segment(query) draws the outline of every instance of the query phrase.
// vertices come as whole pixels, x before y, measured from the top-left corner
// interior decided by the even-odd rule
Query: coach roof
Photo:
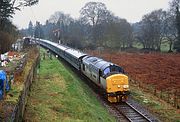
[[[70,54],[76,58],[80,58],[87,55],[87,54],[84,53],[78,50],[72,49],[73,48],[68,48],[64,51]]]

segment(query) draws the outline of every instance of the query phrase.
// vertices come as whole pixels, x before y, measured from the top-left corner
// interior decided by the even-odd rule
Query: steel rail
[[[152,120],[150,119],[145,115],[132,106],[131,104],[127,102],[122,102],[124,103],[121,103],[113,105],[114,108],[121,114],[130,122],[152,122]]]

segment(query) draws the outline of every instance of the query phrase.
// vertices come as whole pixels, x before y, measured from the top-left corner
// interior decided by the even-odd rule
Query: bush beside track
[[[52,60],[46,57],[45,60],[42,60],[41,63],[39,75],[32,87],[32,91],[28,100],[24,121],[79,121],[81,120],[84,121],[115,121],[115,118],[111,117],[106,109],[100,104],[95,96],[88,86],[75,75],[70,69],[66,69],[57,59],[53,57]]]

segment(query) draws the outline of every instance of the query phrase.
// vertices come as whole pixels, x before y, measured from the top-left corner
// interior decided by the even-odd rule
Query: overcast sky
[[[35,24],[36,21],[40,21],[43,25],[48,18],[56,11],[62,11],[67,14],[69,14],[74,18],[78,18],[80,14],[79,13],[80,9],[85,5],[85,3],[92,1],[105,3],[108,10],[112,11],[116,16],[127,19],[127,21],[131,22],[132,23],[137,22],[141,20],[142,16],[156,9],[158,9],[162,8],[163,10],[167,10],[169,6],[168,3],[171,0],[39,0],[39,4],[32,7],[28,7],[24,8],[20,11],[16,12],[13,19],[13,23],[19,28],[25,28],[27,27],[30,20]]]

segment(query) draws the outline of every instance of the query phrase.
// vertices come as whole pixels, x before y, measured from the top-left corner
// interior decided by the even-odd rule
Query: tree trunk
[[[169,51],[167,52],[174,52],[172,51],[172,47],[173,43],[172,40],[170,40]]]

